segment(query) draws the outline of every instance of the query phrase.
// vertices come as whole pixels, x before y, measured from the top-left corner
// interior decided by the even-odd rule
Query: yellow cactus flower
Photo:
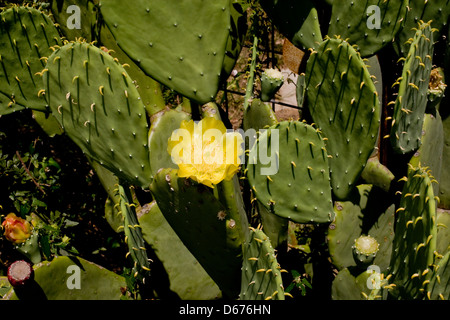
[[[205,118],[197,123],[192,120],[188,121],[182,121],[180,128],[174,131],[169,139],[167,151],[171,154],[172,161],[179,166],[178,176],[190,178],[213,189],[214,185],[224,180],[230,180],[239,169],[240,161],[240,157],[243,153],[242,143],[243,139],[241,135],[235,132],[226,132],[226,128],[222,121],[212,118]]]
[[[32,229],[32,225],[26,220],[16,216],[14,213],[11,213],[6,216],[4,222],[3,220],[2,226],[4,230],[4,234],[5,238],[15,244],[19,244],[25,242],[31,235]]]

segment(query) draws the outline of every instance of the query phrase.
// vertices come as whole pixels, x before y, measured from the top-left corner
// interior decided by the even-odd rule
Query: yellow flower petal
[[[239,169],[240,157],[244,152],[242,147],[243,139],[238,133],[227,133],[226,128],[222,121],[217,120],[213,118],[206,118],[197,123],[193,121],[182,121],[179,129],[174,131],[168,143],[168,147],[167,151],[171,154],[172,160],[178,165],[179,169],[178,176],[189,178],[212,188],[225,179],[229,181]]]
[[[202,125],[202,135],[206,131],[210,129],[216,129],[220,130],[224,135],[226,132],[226,128],[222,121],[216,119],[211,117],[208,117],[203,119],[198,123]]]

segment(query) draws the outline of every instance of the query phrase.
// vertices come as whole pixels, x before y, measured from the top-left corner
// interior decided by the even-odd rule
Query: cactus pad
[[[331,36],[338,35],[352,44],[356,44],[360,53],[364,57],[373,55],[386,45],[391,43],[398,31],[401,30],[406,15],[408,0],[388,1],[371,0],[367,1],[341,0],[334,0],[332,7],[332,13],[328,35]]]
[[[432,65],[433,47],[433,41],[432,30],[429,23],[422,23],[419,26],[414,38],[410,39],[410,49],[405,59],[401,77],[396,82],[399,86],[397,98],[395,102],[392,126],[390,136],[391,143],[394,149],[397,153],[404,154],[418,149],[421,144],[421,136],[425,110],[427,105],[427,93]]]
[[[335,220],[330,224],[327,234],[327,242],[332,262],[339,270],[356,265],[353,257],[352,248],[356,239],[362,234],[366,234],[374,238],[379,244],[379,250],[375,258],[374,262],[382,271],[386,270],[389,265],[392,247],[392,242],[394,235],[394,206],[387,198],[380,202],[380,197],[386,198],[386,194],[381,190],[371,185],[360,185],[356,187],[360,194],[347,201],[336,201],[334,208],[336,215]]]
[[[124,278],[98,265],[80,258],[71,258],[64,256],[54,258],[51,262],[45,261],[34,266],[34,279],[38,285],[39,293],[49,300],[118,300],[123,296],[121,290],[126,288],[126,282]],[[4,297],[7,299],[15,300],[19,299],[13,289]],[[77,280],[75,273],[76,267],[80,269],[79,276],[79,288],[70,286],[70,284],[75,284]],[[38,295],[34,295],[30,291],[31,298],[38,299]],[[71,282],[71,275],[75,277]]]
[[[448,301],[450,298],[450,251],[437,262],[433,274],[426,288],[427,292],[427,298],[430,300],[443,300]]]
[[[406,56],[410,48],[410,44],[409,39],[414,37],[416,32],[417,24],[420,20],[427,22],[432,20],[431,27],[435,28],[441,32],[444,30],[450,11],[450,0],[410,0],[408,4],[408,10],[403,29],[398,34],[395,42],[397,49],[401,55]]]
[[[211,101],[217,93],[226,47],[230,32],[230,5],[229,0],[206,1],[200,0],[185,1],[181,2],[177,0],[155,0],[150,2],[143,0],[138,0],[128,3],[117,0],[102,0],[101,5],[101,11],[106,22],[118,44],[139,66],[148,75],[185,96],[201,104]]]
[[[132,201],[132,195],[129,187],[118,185],[117,190],[117,195],[119,198],[119,206],[120,210],[119,212],[124,218],[123,224],[125,236],[125,241],[128,245],[129,253],[134,263],[133,270],[133,275],[138,281],[138,285],[145,284],[146,279],[150,278],[150,265],[145,246],[144,239],[142,233],[142,228],[139,224],[136,212],[136,206]]]
[[[437,110],[434,117],[432,114],[425,114],[422,131],[422,138],[421,136],[422,143],[418,150],[414,154],[409,162],[414,167],[421,165],[429,168],[431,175],[439,182],[440,180],[443,156],[442,158],[444,143],[444,131],[441,117]],[[435,195],[439,195],[439,184],[433,184],[433,190]]]
[[[313,120],[327,140],[326,147],[330,157],[329,161],[331,182],[334,195],[339,199],[345,199],[352,190],[374,148],[377,139],[380,122],[380,105],[376,88],[366,67],[359,55],[348,42],[338,39],[327,39],[311,55],[307,63],[306,76],[308,107]]]
[[[424,282],[430,279],[429,267],[433,264],[436,247],[436,240],[437,228],[435,220],[436,218],[436,201],[433,193],[432,182],[427,172],[421,167],[414,168],[411,166],[407,175],[405,184],[403,188],[399,207],[396,212],[397,218],[395,229],[395,236],[393,242],[393,249],[389,271],[392,275],[392,283],[396,284],[397,291],[393,294],[403,298],[416,299],[422,297],[422,292],[419,290]]]
[[[283,121],[261,133],[257,141],[250,151],[247,169],[247,176],[258,200],[270,211],[282,217],[287,218],[299,223],[323,223],[332,221],[334,217],[332,206],[327,153],[320,133],[310,125],[296,121]],[[269,169],[263,162],[261,155],[274,155]]]
[[[248,235],[247,241],[243,244],[243,261],[240,300],[284,300],[284,289],[279,265],[273,248],[269,239],[261,229],[250,228],[251,231]]]
[[[65,45],[51,55],[48,60],[47,65],[48,71],[44,73],[44,82],[46,86],[46,95],[53,114],[62,126],[67,134],[84,152],[121,178],[139,186],[147,187],[151,180],[149,161],[148,138],[148,127],[145,108],[132,81],[121,64],[102,50],[90,44],[82,42],[72,42]]]
[[[210,188],[189,179],[177,177],[177,169],[162,169],[155,176],[150,189],[163,215],[181,240],[219,287],[226,296],[233,297],[237,296],[239,292],[240,269],[242,264],[242,255],[241,244],[234,239],[229,239],[228,234],[234,234],[234,229],[239,228],[236,220],[230,218],[230,215],[223,204],[216,199]]]
[[[215,299],[221,296],[220,290],[198,262],[181,241],[162,214],[155,200],[149,204],[143,206],[138,214],[139,218],[139,222],[142,227],[143,236],[146,241],[154,250],[159,259],[163,264],[169,278],[170,284],[170,290],[176,293],[183,300],[210,300]]]
[[[42,72],[45,66],[46,59],[52,52],[51,47],[62,43],[57,29],[49,17],[39,10],[29,7],[13,7],[4,11],[0,15],[0,114],[7,114],[19,109],[28,108],[44,111],[48,109],[44,96],[44,86],[42,82]]]
[[[244,110],[243,121],[243,126],[244,130],[253,129],[257,131],[266,127],[276,125],[278,122],[275,113],[270,105],[270,104],[262,102],[260,99],[255,98],[248,107]]]

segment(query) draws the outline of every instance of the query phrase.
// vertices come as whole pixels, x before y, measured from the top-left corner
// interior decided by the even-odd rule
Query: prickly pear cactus
[[[372,184],[382,189],[387,192],[390,190],[391,184],[395,177],[391,171],[385,166],[380,163],[378,156],[373,157],[369,158],[364,169],[361,174],[361,178],[368,184]]]
[[[70,42],[54,52],[49,58],[44,73],[44,81],[47,101],[54,115],[69,136],[85,153],[118,176],[132,184],[147,187],[151,180],[151,175],[149,163],[148,134],[148,127],[145,108],[132,81],[121,64],[104,51],[90,44],[83,42]]]
[[[448,115],[447,117],[443,117],[442,121],[444,133],[444,143],[442,156],[442,160],[441,171],[439,176],[441,180],[439,186],[439,196],[440,200],[439,207],[445,209],[450,209],[450,174],[449,170],[447,170],[450,157],[450,118]]]
[[[257,199],[269,210],[275,214],[299,223],[323,223],[332,221],[334,217],[332,206],[327,153],[321,133],[311,126],[299,121],[283,121],[261,133],[257,141],[250,151],[247,169],[247,177]],[[263,159],[263,156],[272,155],[272,159]]]
[[[327,139],[326,144],[327,151],[330,157],[329,161],[331,182],[334,195],[339,199],[345,199],[352,190],[375,146],[377,139],[380,122],[380,105],[377,91],[370,75],[358,52],[346,41],[339,39],[327,39],[313,52],[308,60],[306,68],[306,91],[308,102],[308,108],[312,118],[322,133],[323,137]]]
[[[124,278],[100,266],[79,257],[68,257],[62,256],[54,259],[50,262],[46,261],[40,263],[34,266],[34,285],[26,290],[15,292],[13,288],[4,298],[8,300],[26,299],[41,300],[39,299],[52,300],[118,300],[124,297],[121,290],[126,290],[126,282]]]
[[[261,129],[275,125],[278,123],[275,113],[271,108],[270,104],[264,102],[259,99],[253,99],[251,103],[245,111],[244,109],[243,125],[243,129],[246,131],[252,129],[257,131]]]
[[[242,274],[240,300],[284,300],[284,289],[279,265],[277,261],[276,256],[269,239],[261,229],[251,228],[247,239],[243,246],[243,259]]]
[[[262,7],[271,18],[272,20],[279,29],[294,45],[303,50],[307,50],[310,48],[315,48],[322,40],[322,35],[319,23],[318,14],[314,1],[306,0],[302,1],[290,0],[281,1],[269,0],[261,0],[260,3]]]
[[[100,4],[101,11],[109,28],[113,34],[118,44],[139,66],[148,75],[185,96],[201,104],[211,101],[217,93],[226,47],[230,32],[230,0],[208,1],[196,0],[192,1],[160,0],[150,2],[143,0],[138,0],[131,3],[115,0],[103,0]]]
[[[450,211],[438,208],[437,213],[436,223],[437,227],[437,239],[436,250],[439,254],[444,255],[450,250]]]
[[[73,258],[61,256],[54,259],[50,262],[44,261],[34,266],[34,286],[20,292],[16,292],[12,289],[4,298],[11,300],[23,299],[27,300],[31,299],[36,300],[44,299],[49,300],[119,300],[125,298],[123,294],[126,289],[127,285],[124,277],[118,275],[98,265],[78,257]]]
[[[358,270],[348,268],[340,270],[334,279],[332,283],[331,296],[333,300],[364,300],[365,295],[369,294],[370,291],[367,285],[367,280],[371,277],[372,273],[370,270],[364,271],[358,274]]]
[[[127,72],[133,81],[139,93],[141,99],[145,106],[148,115],[151,117],[165,108],[165,103],[162,91],[162,85],[158,82],[144,73],[134,61],[118,46],[116,41],[107,26],[102,25],[100,36],[100,41],[103,45],[102,49],[106,51],[115,58],[117,58],[121,63],[127,67]]]
[[[75,38],[83,38],[90,42],[91,41],[97,40],[96,28],[97,18],[96,20],[97,9],[93,0],[66,0],[64,1],[58,0],[51,2],[51,10],[53,18],[58,24],[61,31],[64,35],[66,39],[72,41],[77,39]]]
[[[142,227],[143,236],[145,240],[155,251],[155,253],[164,266],[170,282],[170,290],[174,292],[183,300],[213,300],[221,297],[221,292],[215,283],[185,246],[164,217],[159,209],[155,200],[149,204],[143,206],[138,212],[139,222]]]
[[[46,64],[46,59],[52,52],[51,47],[61,45],[61,40],[57,29],[49,16],[32,7],[13,7],[0,13],[0,114],[7,114],[19,109],[28,108],[43,111],[50,111],[44,98],[44,85],[42,81],[42,72]]]
[[[357,44],[360,54],[364,57],[373,55],[387,45],[391,43],[397,33],[403,26],[407,10],[408,0],[390,1],[381,2],[377,0],[364,1],[344,0],[335,0],[332,4],[332,12],[328,34],[330,36],[338,35],[352,44]]]
[[[402,192],[401,197],[400,204],[396,212],[397,218],[395,230],[395,235],[393,243],[393,248],[389,272],[392,276],[390,282],[396,284],[396,289],[393,293],[394,296],[410,299],[419,299],[423,294],[420,289],[430,280],[431,273],[429,267],[433,264],[436,245],[437,226],[435,222],[436,216],[436,200],[434,196],[431,179],[425,169],[420,167],[415,168],[410,167]]]
[[[15,246],[16,249],[23,254],[34,264],[41,262],[42,258],[40,249],[38,241],[39,236],[37,232],[33,230],[29,238],[24,242]]]
[[[413,38],[416,32],[417,24],[420,20],[427,22],[432,20],[431,27],[436,29],[437,31],[442,32],[447,22],[450,11],[449,0],[409,0],[408,7],[408,11],[405,20],[404,26],[400,32],[396,35],[395,46],[397,51],[404,56],[408,55],[408,52],[411,44],[409,39]]]
[[[353,256],[353,247],[357,238],[364,234],[373,237],[379,244],[379,249],[373,263],[379,267],[383,273],[389,265],[392,247],[392,242],[394,237],[395,207],[391,202],[384,191],[372,185],[357,185],[358,193],[347,201],[336,201],[334,208],[336,214],[335,218],[328,228],[327,235],[327,243],[332,263],[338,269],[351,268],[357,265]]]
[[[409,40],[411,44],[408,54],[404,61],[403,71],[401,76],[396,83],[399,86],[398,93],[394,106],[394,112],[390,137],[391,143],[394,150],[400,154],[404,154],[418,149],[421,144],[421,136],[425,110],[427,105],[427,93],[432,64],[433,48],[433,31],[429,23],[420,22],[414,37]]]
[[[229,37],[227,41],[225,55],[222,68],[222,73],[221,75],[222,79],[226,79],[231,73],[236,64],[236,62],[244,45],[248,29],[247,18],[247,12],[250,5],[248,2],[241,0],[230,0],[230,33]]]
[[[242,251],[241,246],[244,239],[236,236],[235,230],[242,228],[238,219],[232,216],[225,206],[213,194],[208,187],[198,184],[192,180],[178,177],[176,169],[162,169],[156,175],[150,187],[153,195],[164,217],[184,244],[195,257],[223,292],[225,296],[235,297],[239,294],[240,270],[242,263]]]

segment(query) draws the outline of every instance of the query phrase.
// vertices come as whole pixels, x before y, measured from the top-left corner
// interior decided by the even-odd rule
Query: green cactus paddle
[[[102,50],[90,44],[83,42],[72,42],[65,45],[51,55],[48,60],[44,79],[47,101],[53,113],[68,135],[84,152],[122,179],[142,187],[147,187],[151,181],[151,175],[149,163],[148,134],[148,127],[145,108],[132,81],[121,64],[115,59]]]
[[[57,28],[46,14],[34,8],[28,7],[13,7],[0,13],[0,114],[7,114],[25,108],[43,111],[50,111],[44,98],[45,91],[42,81],[42,75],[46,62],[47,57],[52,53],[52,47],[61,45],[61,40]]]

